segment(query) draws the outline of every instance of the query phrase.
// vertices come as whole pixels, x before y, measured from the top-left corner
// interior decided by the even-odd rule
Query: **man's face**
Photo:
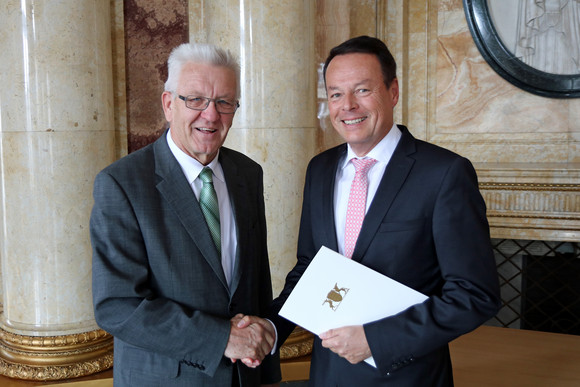
[[[226,114],[217,112],[215,104],[212,100],[206,109],[202,111],[193,110],[186,107],[184,101],[167,91],[162,94],[162,101],[165,117],[170,124],[172,139],[181,150],[204,165],[209,164],[215,157],[219,149],[223,144],[233,120],[234,114]],[[188,63],[183,66],[180,76],[176,93],[182,96],[197,96],[230,100],[236,100],[237,86],[236,75],[234,71],[224,67],[195,63]]]
[[[366,155],[374,146],[378,144],[390,130],[393,124],[393,110],[398,100],[399,93],[397,79],[393,80],[389,88],[385,85],[379,62],[376,56],[363,53],[352,53],[334,57],[329,63],[326,73],[326,85],[329,104],[330,118],[335,129],[351,146],[354,152],[360,157]]]

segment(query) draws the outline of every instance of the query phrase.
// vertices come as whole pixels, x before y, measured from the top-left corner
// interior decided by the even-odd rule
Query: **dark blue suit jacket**
[[[401,125],[402,137],[389,163],[365,218],[353,255],[353,259],[428,296],[428,300],[399,314],[364,325],[365,333],[378,369],[363,362],[353,365],[321,346],[320,340],[315,338],[310,372],[311,386],[449,386],[453,384],[448,342],[472,330],[496,314],[500,304],[498,279],[490,239],[485,204],[479,191],[476,173],[468,160],[440,147],[416,139]],[[320,247],[325,246],[337,251],[334,221],[333,198],[336,172],[339,161],[346,153],[348,147],[344,144],[317,155],[309,164],[306,177],[296,265],[288,276],[282,293],[274,302],[273,317],[282,342],[295,326],[275,315]]]

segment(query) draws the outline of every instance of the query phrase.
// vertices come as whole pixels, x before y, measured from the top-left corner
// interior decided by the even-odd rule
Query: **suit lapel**
[[[220,161],[224,174],[232,207],[236,224],[237,236],[237,245],[234,270],[233,270],[231,286],[231,294],[234,294],[243,272],[244,264],[241,257],[247,256],[244,253],[246,244],[250,239],[248,234],[250,231],[250,227],[253,218],[248,206],[251,202],[246,178],[240,174],[240,170],[237,164],[231,158],[226,148],[222,148],[220,152]]]
[[[320,200],[314,203],[321,203],[322,209],[322,230],[325,230],[325,237],[326,241],[322,243],[325,246],[334,251],[338,251],[338,243],[336,233],[334,207],[334,189],[336,182],[336,177],[338,164],[347,152],[347,148],[346,144],[336,147],[336,154],[326,159],[326,162],[322,169],[322,176],[320,176],[322,183],[322,188]]]
[[[402,132],[402,136],[385,171],[373,200],[365,217],[362,226],[352,258],[354,261],[361,261],[372,240],[374,239],[380,225],[405,181],[412,168],[414,163],[414,159],[409,157],[416,149],[414,137],[408,132],[407,128],[403,126],[399,126]]]
[[[227,290],[228,286],[219,256],[207,227],[205,227],[205,219],[198,202],[181,169],[177,161],[171,152],[164,134],[160,139],[155,142],[154,147],[156,173],[160,179],[156,187],[159,191],[173,209],[175,213],[197,246],[201,253]]]

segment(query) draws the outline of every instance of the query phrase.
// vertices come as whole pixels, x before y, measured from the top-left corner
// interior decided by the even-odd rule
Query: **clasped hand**
[[[275,332],[274,328],[270,322],[264,319],[253,316],[245,316],[239,313],[230,320],[231,331],[224,354],[234,362],[240,360],[248,367],[254,368],[260,365],[265,356],[271,352],[275,342]]]

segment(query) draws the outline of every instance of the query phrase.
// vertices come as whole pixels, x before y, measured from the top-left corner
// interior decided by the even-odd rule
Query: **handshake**
[[[230,319],[230,334],[224,354],[227,357],[233,362],[240,360],[247,366],[253,368],[259,366],[266,355],[270,354],[274,346],[276,338],[276,331],[273,325],[270,321],[254,316],[246,316],[239,314]]]

